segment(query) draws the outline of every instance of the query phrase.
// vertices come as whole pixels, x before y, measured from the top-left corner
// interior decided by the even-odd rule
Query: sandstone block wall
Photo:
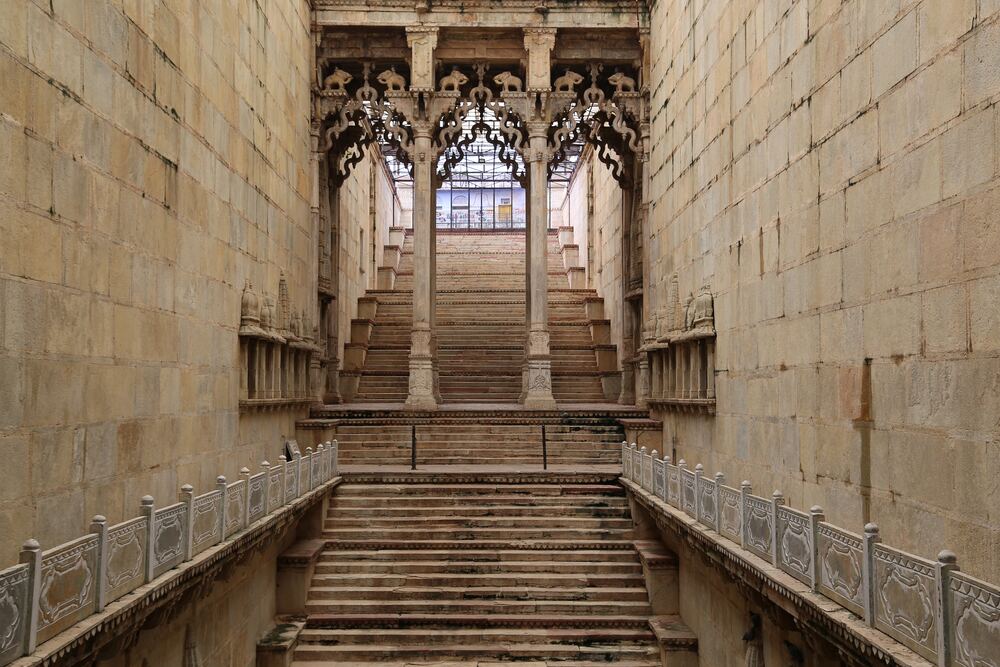
[[[275,436],[290,433],[291,415],[252,417],[268,429],[240,427],[237,329],[244,278],[274,295],[283,269],[295,308],[315,308],[315,237],[309,213],[309,133],[311,53],[309,3],[304,0],[264,3],[121,0],[11,0],[4,3],[0,31],[0,329],[0,452],[5,464],[0,496],[0,563],[14,562],[19,544],[34,535],[47,547],[83,533],[92,514],[103,513],[113,522],[135,514],[142,494],[172,501],[183,482],[204,490],[221,471],[234,476],[240,467],[278,454]]]
[[[946,546],[956,551],[963,569],[994,581],[1000,578],[1000,423],[1000,319],[996,305],[1000,288],[1000,4],[992,0],[704,0],[659,0],[652,6],[652,223],[655,283],[664,296],[673,271],[678,272],[682,297],[708,284],[716,296],[718,415],[668,417],[665,431],[678,455],[734,478],[751,478],[763,494],[780,487],[794,506],[823,505],[833,523],[860,528],[866,520],[877,521],[887,542],[930,557]]]

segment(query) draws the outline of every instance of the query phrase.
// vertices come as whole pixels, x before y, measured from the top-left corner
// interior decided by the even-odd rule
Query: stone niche
[[[269,295],[258,294],[247,280],[242,297],[239,334],[241,366],[240,403],[241,411],[272,407],[295,406],[312,402],[315,393],[311,378],[311,366],[323,351],[315,342],[314,332],[307,313],[296,311],[291,308],[286,281],[283,274],[279,281],[277,301]]]
[[[668,310],[658,318],[656,341],[644,347],[649,359],[651,381],[649,403],[655,408],[676,411],[692,411],[712,414],[715,410],[715,347],[716,337],[713,296],[707,285],[695,295],[690,293],[683,303],[678,297],[677,280],[676,276],[672,277]]]

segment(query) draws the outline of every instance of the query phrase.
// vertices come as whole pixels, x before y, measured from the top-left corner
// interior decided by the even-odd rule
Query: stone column
[[[556,30],[551,28],[524,28],[524,44],[527,55],[526,104],[522,111],[529,137],[529,145],[523,156],[528,176],[528,215],[526,237],[526,312],[527,332],[523,395],[522,405],[531,409],[553,409],[557,406],[552,393],[550,338],[548,322],[548,288],[547,271],[548,235],[548,164],[550,157],[547,134],[550,123],[548,106],[551,83],[551,52],[555,45]]]
[[[547,281],[548,209],[547,195],[548,187],[548,157],[549,153],[546,134],[547,122],[532,122],[528,124],[529,134],[529,150],[524,154],[530,182],[529,192],[530,202],[527,229],[527,247],[526,288],[527,317],[526,375],[523,404],[526,408],[539,409],[555,409],[556,403],[552,394],[550,336],[548,324]]]
[[[432,124],[425,122],[414,122],[413,181],[413,322],[411,333],[411,348],[409,358],[409,386],[406,408],[432,410],[438,408],[437,387],[435,321],[434,219],[432,215],[433,175],[434,164],[431,138]]]

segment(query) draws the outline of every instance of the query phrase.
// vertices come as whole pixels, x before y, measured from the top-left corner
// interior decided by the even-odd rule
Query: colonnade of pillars
[[[715,363],[715,338],[703,338],[672,345],[650,352],[651,397],[655,400],[716,399],[714,367]]]

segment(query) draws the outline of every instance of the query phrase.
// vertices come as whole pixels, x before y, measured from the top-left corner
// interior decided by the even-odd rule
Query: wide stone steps
[[[632,533],[628,502],[620,485],[605,483],[498,482],[491,479],[429,482],[424,478],[379,483],[377,473],[374,481],[345,483],[333,495],[325,520],[326,546],[316,563],[306,603],[307,620],[294,653],[294,665],[394,665],[415,664],[478,665],[499,662],[525,662],[563,667],[653,667],[659,663],[657,643],[648,623],[652,611]],[[382,438],[405,436],[407,428],[387,427],[396,431]],[[502,438],[495,428],[479,427],[474,430]],[[518,425],[523,436],[532,435],[528,425]],[[607,428],[603,435],[616,435],[614,428]],[[435,433],[454,435],[443,427]]]

